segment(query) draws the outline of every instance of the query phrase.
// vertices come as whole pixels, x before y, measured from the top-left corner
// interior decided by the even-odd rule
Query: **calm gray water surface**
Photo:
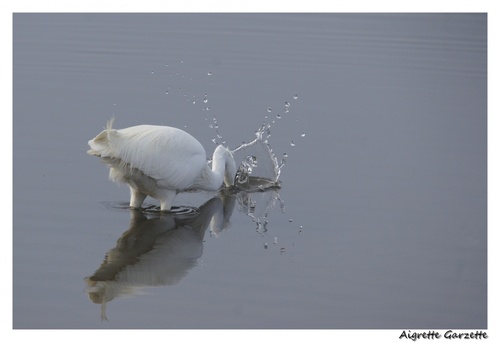
[[[486,14],[363,15],[167,14],[15,14],[14,19],[14,328],[288,328],[483,329],[487,327],[486,127],[487,121]],[[233,148],[253,139],[255,130],[266,120],[272,122],[270,144],[278,157],[287,152],[280,192],[250,195],[267,226],[259,227],[245,211],[248,195],[211,198],[213,194],[200,193],[179,195],[176,204],[201,207],[197,216],[174,220],[171,216],[143,215],[124,209],[129,190],[109,182],[105,165],[86,154],[87,141],[99,133],[112,115],[118,128],[145,123],[181,127],[199,139],[210,155],[214,148],[214,115],[226,144]]]

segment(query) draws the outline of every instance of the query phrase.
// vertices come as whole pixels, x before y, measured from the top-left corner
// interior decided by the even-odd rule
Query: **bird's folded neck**
[[[222,146],[218,146],[214,152],[212,159],[212,166],[211,168],[207,165],[196,182],[196,186],[200,189],[212,191],[220,189],[223,183],[229,186],[234,184],[234,178],[236,169],[233,157],[230,151]]]

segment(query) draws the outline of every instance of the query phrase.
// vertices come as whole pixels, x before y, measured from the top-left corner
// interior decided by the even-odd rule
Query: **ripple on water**
[[[159,205],[149,204],[145,204],[140,210],[145,213],[153,214],[158,213],[156,214],[177,215],[182,215],[196,213],[199,211],[198,208],[186,206],[172,206],[171,210],[167,212],[161,210]],[[127,211],[136,209],[131,209],[128,202],[118,201],[109,201],[107,202],[102,202],[103,206],[108,209],[112,210]]]

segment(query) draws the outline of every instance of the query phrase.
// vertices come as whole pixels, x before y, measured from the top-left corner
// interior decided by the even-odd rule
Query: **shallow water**
[[[486,124],[486,14],[363,15],[165,14],[14,14],[14,259],[13,328],[218,328],[483,329],[487,327]],[[185,193],[173,204],[196,208],[181,219],[155,213],[142,214],[125,209],[129,190],[109,182],[105,165],[86,154],[88,140],[100,132],[113,115],[117,129],[144,123],[175,126],[190,132],[211,152],[219,141],[235,148],[254,139],[256,130],[265,122],[272,124],[268,141],[279,161],[286,155],[280,176],[281,188],[270,191],[220,195],[216,193]],[[148,199],[151,209],[159,203]]]

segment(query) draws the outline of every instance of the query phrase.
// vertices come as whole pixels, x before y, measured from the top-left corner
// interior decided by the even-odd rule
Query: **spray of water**
[[[271,135],[271,126],[277,123],[277,119],[280,119],[285,116],[290,112],[291,103],[285,100],[284,105],[283,114],[277,113],[274,118],[270,118],[273,109],[268,107],[264,122],[255,132],[255,139],[248,143],[243,143],[232,151],[236,164],[238,168],[235,180],[235,184],[237,188],[248,192],[259,191],[281,187],[280,176],[283,168],[287,161],[288,155],[285,151],[282,155],[279,161],[269,142]],[[216,131],[212,141],[216,144],[226,144],[226,142],[220,133],[216,117],[214,116],[208,126]],[[207,95],[205,94],[203,103],[208,103]],[[292,100],[297,100],[298,96],[294,95]],[[295,147],[295,142],[290,145]],[[270,119],[271,123],[267,122]]]
[[[232,151],[236,163],[239,165],[236,177],[236,185],[242,189],[251,190],[263,190],[267,188],[278,187],[280,186],[279,178],[281,173],[281,168],[284,164],[278,162],[277,158],[269,144],[268,138],[270,137],[270,124],[264,124],[255,132],[256,138],[248,143],[244,143]]]
[[[256,131],[254,140],[248,143],[244,143],[232,151],[233,155],[238,167],[235,183],[236,187],[242,191],[238,192],[237,197],[238,206],[239,210],[249,216],[256,224],[256,229],[258,233],[263,234],[267,232],[268,218],[269,214],[277,203],[284,213],[285,205],[279,195],[279,190],[281,186],[280,176],[283,168],[287,161],[288,154],[283,152],[280,161],[270,145],[271,128],[277,121],[273,119],[270,124],[267,121],[270,117],[266,115],[266,120]],[[290,109],[290,102],[285,102],[284,114],[288,113]],[[276,119],[282,118],[280,114],[276,114]],[[272,109],[268,108],[266,113],[271,113]],[[296,95],[292,98],[297,99]]]
[[[291,99],[284,101],[284,107],[264,107],[264,121],[255,132],[255,138],[247,143],[243,143],[232,151],[237,167],[237,173],[235,179],[235,187],[239,191],[237,195],[240,211],[246,213],[257,225],[257,229],[262,232],[266,230],[268,212],[278,203],[284,212],[284,204],[279,196],[278,191],[282,185],[280,178],[284,166],[287,162],[288,154],[284,152],[277,155],[273,150],[270,144],[271,128],[286,119],[290,114],[293,103],[299,98],[294,94]],[[228,146],[220,131],[218,119],[210,107],[210,98],[206,91],[199,94],[188,94],[189,90],[179,86],[176,93],[173,87],[167,87],[164,91],[166,95],[170,94],[183,95],[187,102],[199,108],[209,128],[213,131],[212,142],[216,145]],[[170,74],[176,83],[185,81],[185,74],[180,65],[179,68],[180,72]],[[209,71],[204,74],[212,85],[216,75]],[[296,143],[292,141],[289,146],[294,147]]]

